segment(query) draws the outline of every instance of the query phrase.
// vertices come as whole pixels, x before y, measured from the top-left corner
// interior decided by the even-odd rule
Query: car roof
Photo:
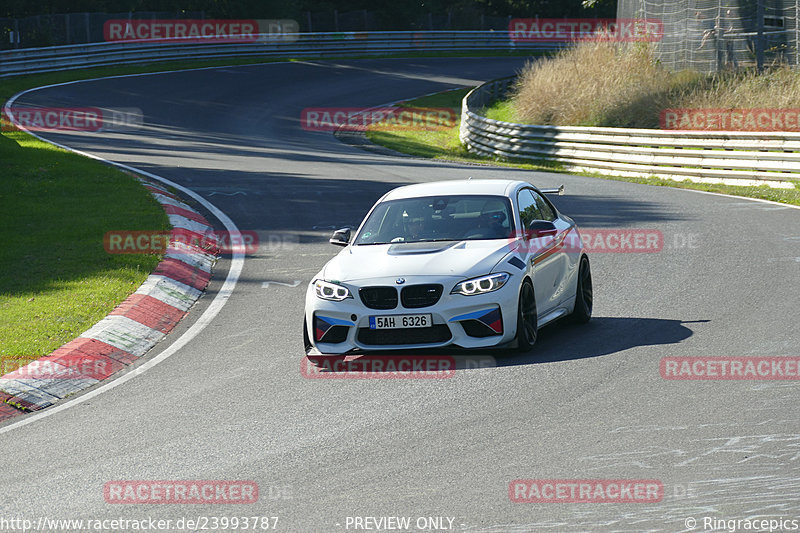
[[[519,186],[531,186],[528,182],[503,179],[459,179],[422,183],[404,186],[394,189],[386,194],[382,199],[383,201],[407,198],[457,194],[476,195],[492,195],[507,196]]]

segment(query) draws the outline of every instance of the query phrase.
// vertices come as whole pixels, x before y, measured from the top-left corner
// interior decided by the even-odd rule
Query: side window
[[[538,206],[541,213],[541,219],[544,220],[551,221],[551,222],[556,220],[556,215],[553,209],[545,199],[541,195],[537,193],[532,191],[532,195],[536,198],[536,202]]]
[[[530,189],[522,189],[518,195],[518,201],[523,230],[527,228],[532,220],[542,220],[542,214]]]

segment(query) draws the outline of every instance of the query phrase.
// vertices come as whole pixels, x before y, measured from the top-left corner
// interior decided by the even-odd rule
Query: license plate
[[[415,315],[398,315],[376,316],[370,316],[369,321],[370,329],[391,329],[418,328],[429,327],[433,325],[431,314],[417,314]]]

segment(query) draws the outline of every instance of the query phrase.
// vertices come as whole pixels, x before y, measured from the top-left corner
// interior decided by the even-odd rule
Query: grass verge
[[[745,197],[763,199],[800,206],[800,184],[795,184],[795,189],[774,189],[767,186],[743,186],[682,182],[655,177],[641,178],[609,176],[597,173],[569,172],[562,165],[541,160],[528,162],[518,162],[500,158],[488,158],[469,153],[459,142],[459,123],[453,127],[428,130],[413,129],[389,131],[370,130],[366,133],[368,140],[399,152],[421,157],[475,164],[488,164],[539,171],[562,172],[611,180],[705,191]],[[456,116],[460,116],[461,100],[470,89],[461,89],[454,91],[448,91],[403,102],[401,106],[412,107],[449,107],[457,110]],[[494,107],[490,117],[499,120],[508,120],[510,112],[508,105]]]
[[[0,223],[5,230],[5,244],[0,251],[0,356],[5,359],[31,359],[46,354],[76,337],[103,317],[138,287],[156,266],[161,257],[153,255],[110,255],[104,249],[103,236],[109,230],[144,229],[164,230],[169,228],[168,218],[158,203],[135,179],[117,169],[51,146],[21,132],[4,132],[0,137],[0,166],[3,178],[0,201],[4,207],[0,214]]]
[[[2,180],[0,191],[0,226],[4,228],[4,244],[0,253],[0,372],[15,369],[14,360],[24,363],[46,354],[76,337],[106,315],[138,287],[156,266],[161,257],[153,255],[110,255],[104,250],[103,237],[108,230],[142,229],[169,229],[168,218],[158,203],[134,178],[114,168],[51,146],[21,132],[3,132],[0,136],[0,173]]]

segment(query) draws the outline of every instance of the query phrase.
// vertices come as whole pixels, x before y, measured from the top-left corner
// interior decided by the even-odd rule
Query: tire
[[[538,335],[538,320],[534,289],[530,281],[527,280],[523,282],[520,292],[517,314],[517,321],[516,350],[521,353],[525,353],[530,351],[535,343]]]
[[[586,323],[591,319],[593,304],[593,295],[592,280],[589,260],[587,256],[583,255],[580,260],[574,310],[571,315],[572,322],[580,324]]]

